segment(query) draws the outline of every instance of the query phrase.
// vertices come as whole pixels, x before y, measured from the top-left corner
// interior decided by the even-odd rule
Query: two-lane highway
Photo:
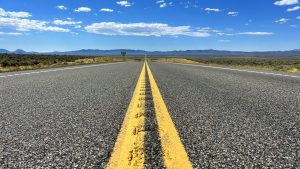
[[[189,65],[185,65],[166,63],[149,63],[170,113],[192,162],[195,168],[265,168],[269,167],[276,168],[300,168],[300,78],[286,77],[259,73],[220,69]]]
[[[295,76],[264,73],[191,65],[151,62],[127,62],[123,63],[92,65],[73,67],[0,74],[0,168],[114,168],[118,169],[131,168],[170,168],[178,169],[201,168],[300,168],[300,78]]]
[[[5,73],[0,75],[7,76],[0,79],[0,168],[104,168],[108,161],[118,134],[142,66],[143,62],[130,62],[128,63],[120,63],[105,65],[71,67],[58,69],[50,69],[22,72]],[[21,74],[16,76],[8,76],[6,75]],[[43,71],[45,71],[40,73],[31,73]]]

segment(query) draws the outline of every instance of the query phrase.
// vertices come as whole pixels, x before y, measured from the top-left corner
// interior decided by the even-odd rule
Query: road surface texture
[[[300,78],[286,77],[236,71],[166,63],[160,63],[150,62],[149,65],[173,120],[192,163],[194,168],[300,168]]]
[[[131,162],[133,158],[145,155],[144,168],[165,168],[162,166],[174,166],[174,158],[177,166],[181,165],[180,161],[195,168],[300,168],[300,78],[292,76],[286,77],[278,75],[263,74],[180,64],[149,62],[150,69],[141,73],[143,62],[129,62],[122,63],[80,66],[0,74],[0,168],[105,168],[111,159],[121,128],[130,126],[138,120],[145,118],[145,124],[138,124],[133,131],[127,130],[121,135],[128,134],[133,140],[120,137],[120,145],[130,145],[141,133],[145,133],[144,144],[144,150],[139,149],[132,151],[119,151],[132,155],[124,158]],[[129,106],[131,111],[137,113],[124,119]],[[139,76],[144,76],[145,81],[138,81]],[[120,146],[121,150],[129,148]],[[138,107],[130,107],[130,103]],[[178,147],[171,150],[172,146]],[[170,113],[171,119],[167,118]]]
[[[112,151],[135,86],[143,63],[133,62],[80,68],[52,71],[57,69],[45,69],[46,72],[5,77],[0,78],[0,168],[104,168],[108,162],[110,155]],[[37,72],[42,70],[18,72],[17,73]],[[14,73],[3,73],[2,76],[6,76]]]

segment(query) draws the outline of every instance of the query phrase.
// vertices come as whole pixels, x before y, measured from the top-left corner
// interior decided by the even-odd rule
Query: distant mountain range
[[[73,51],[59,52],[47,52],[43,53],[35,52],[27,52],[23,50],[19,49],[15,51],[9,51],[5,49],[0,49],[0,53],[29,54],[38,54],[61,55],[72,55],[95,56],[120,56],[121,51],[126,51],[128,56],[142,56],[146,55],[151,56],[186,56],[190,57],[203,56],[209,56],[213,57],[224,56],[224,57],[229,56],[273,56],[284,56],[289,57],[296,56],[300,57],[300,49],[291,50],[287,51],[275,51],[253,52],[234,51],[216,50],[185,50],[163,51],[151,51],[139,50],[123,49],[107,50],[89,49],[85,49]]]

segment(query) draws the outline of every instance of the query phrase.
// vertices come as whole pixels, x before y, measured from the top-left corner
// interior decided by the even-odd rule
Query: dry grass
[[[65,63],[60,63],[48,65],[40,64],[36,65],[20,66],[12,66],[4,67],[0,66],[0,73],[3,72],[21,71],[26,70],[32,70],[36,69],[51,68],[62,67],[66,66],[77,65],[76,63],[70,62],[63,62]]]
[[[98,57],[94,58],[89,58],[79,59],[75,60],[75,63],[84,64],[102,63],[113,62],[120,62],[129,61],[129,59],[123,58],[118,58],[102,57]]]
[[[235,68],[250,69],[262,70],[273,71],[278,71],[296,73],[300,73],[300,59],[298,58],[156,58],[152,60],[154,61],[167,62],[177,63],[194,64],[198,64],[214,66],[223,66]]]
[[[0,73],[3,72],[19,71],[26,70],[40,69],[47,68],[52,68],[70,66],[75,65],[92,64],[107,63],[118,62],[133,61],[137,59],[135,58],[125,58],[107,57],[96,57],[92,58],[76,58],[72,60],[64,61],[58,61],[52,62],[52,60],[48,58],[49,62],[41,62],[37,64],[24,65],[16,66],[0,66]]]

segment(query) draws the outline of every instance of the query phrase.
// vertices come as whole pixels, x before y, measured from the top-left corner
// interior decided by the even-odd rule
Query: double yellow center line
[[[108,164],[107,169],[140,169],[144,168],[145,157],[144,148],[145,126],[145,116],[146,84],[146,68],[148,73],[153,99],[156,118],[158,125],[158,131],[160,139],[163,158],[165,168],[170,169],[188,169],[192,168],[192,165],[181,141],[175,126],[171,118],[152,73],[147,63],[144,63],[141,73],[139,78],[131,101],[115,145],[114,150]]]

